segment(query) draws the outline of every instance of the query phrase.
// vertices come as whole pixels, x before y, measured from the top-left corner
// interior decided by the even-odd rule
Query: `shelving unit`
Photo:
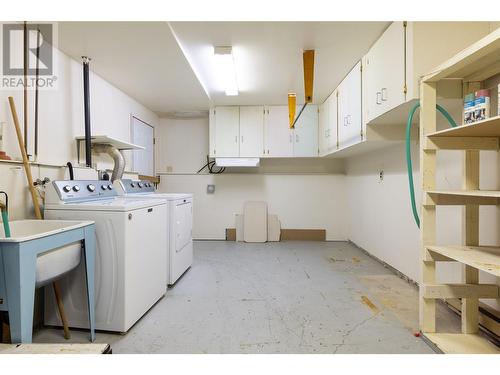
[[[479,205],[500,205],[500,191],[485,191],[479,189],[480,150],[499,150],[500,126],[500,115],[480,122],[440,131],[436,130],[436,103],[438,82],[447,79],[461,79],[465,87],[475,84],[500,73],[500,64],[497,59],[500,54],[500,30],[497,30],[456,55],[423,78],[420,88],[421,107],[420,120],[420,167],[423,196],[421,214],[422,260],[422,278],[420,286],[420,328],[425,339],[432,344],[440,351],[446,353],[500,353],[500,349],[495,345],[479,334],[479,298],[499,298],[499,287],[495,284],[479,284],[479,270],[499,277],[500,273],[500,247],[479,246]],[[436,245],[436,205],[460,205],[465,207],[465,244],[453,245],[440,246]],[[464,150],[464,171],[463,190],[453,191],[444,191],[436,190],[436,153],[440,150]],[[444,298],[461,298],[462,321],[461,334],[436,333],[436,300]],[[436,264],[440,261],[455,261],[463,264],[465,272],[464,284],[437,284],[436,279]]]

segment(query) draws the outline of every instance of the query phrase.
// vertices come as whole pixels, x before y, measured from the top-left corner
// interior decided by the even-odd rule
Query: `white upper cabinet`
[[[394,117],[397,123],[403,123],[409,109],[399,106],[408,101],[419,98],[419,81],[422,76],[430,72],[440,64],[490,32],[489,22],[393,22],[363,58],[363,120],[365,124],[390,111],[397,107],[402,109],[401,114]]]
[[[295,127],[293,131],[293,155],[296,157],[313,157],[318,156],[318,106],[316,105],[308,104],[305,108],[295,124]],[[296,111],[296,117],[302,108],[302,106],[297,106]]]
[[[233,106],[228,106],[226,107],[216,107],[214,116],[215,122],[215,150],[214,155],[217,157],[232,157],[239,156],[239,107]]]
[[[361,62],[358,62],[341,83],[338,88],[338,138],[339,148],[343,148],[362,141],[361,100]]]
[[[319,106],[319,119],[318,138],[319,152],[320,156],[327,154],[329,146],[328,141],[329,119],[329,105],[328,100]]]
[[[239,131],[240,137],[239,156],[244,157],[260,157],[264,156],[264,106],[244,106],[239,108],[240,114]]]
[[[327,152],[330,153],[337,150],[338,144],[338,93],[337,88],[329,97],[326,101],[328,108],[329,119],[328,122],[328,127],[327,132],[328,130]]]
[[[389,27],[377,41],[363,59],[363,93],[364,121],[368,122],[384,113],[405,102],[405,27],[403,22],[393,22]],[[342,117],[341,121],[339,125],[342,125]]]
[[[266,107],[265,116],[265,145],[266,157],[293,157],[293,134],[289,127],[288,106],[270,106]]]

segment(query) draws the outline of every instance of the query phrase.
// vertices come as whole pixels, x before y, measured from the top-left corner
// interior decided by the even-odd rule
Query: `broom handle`
[[[28,185],[32,199],[35,211],[35,215],[37,219],[42,219],[40,208],[34,185],[33,184],[33,180],[30,168],[26,151],[24,144],[18,117],[13,97],[8,97],[9,102],[12,115],[17,135],[18,141],[22,156],[23,162],[24,167],[28,182]]]
[[[22,134],[13,97],[8,97],[9,102],[12,115],[23,160],[23,164],[25,169],[29,188],[34,206],[36,219],[42,219],[39,203],[36,194],[30,167],[28,161],[26,150],[24,147]],[[63,325],[65,338],[69,340],[70,334],[63,304],[58,287],[54,280],[53,284],[56,300]]]

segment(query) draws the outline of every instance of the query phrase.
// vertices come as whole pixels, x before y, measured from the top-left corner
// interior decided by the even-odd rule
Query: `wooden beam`
[[[305,98],[305,103],[312,103],[313,99],[313,93],[314,71],[314,62],[315,50],[305,50],[303,53],[304,80]]]
[[[477,333],[479,329],[479,298],[474,296],[462,299],[462,333]],[[464,161],[464,186],[465,190],[479,190],[479,174],[480,164],[479,151],[475,150],[466,150]],[[466,246],[479,246],[479,205],[475,204],[467,204],[465,207],[465,242]],[[479,284],[479,270],[468,265],[464,265],[465,283],[470,284]]]
[[[422,262],[422,275],[421,284],[434,284],[436,281],[436,265],[434,261],[428,259],[426,246],[436,243],[436,207],[422,205],[420,229],[422,244],[421,256]],[[429,133],[436,132],[436,104],[437,96],[435,83],[421,83],[420,88],[421,107],[420,116],[420,140],[424,141]],[[421,146],[420,151],[420,167],[422,192],[435,189],[436,150],[424,150]],[[419,305],[420,329],[424,332],[436,332],[436,304],[435,299],[425,298],[424,290],[420,287]]]
[[[423,286],[425,298],[433,298],[437,299],[446,298],[499,298],[499,286],[495,284],[427,284]]]
[[[427,138],[425,146],[425,150],[440,150],[438,149],[447,150],[499,150],[499,137],[433,137],[431,138]]]
[[[295,121],[296,105],[296,94],[294,93],[289,93],[288,96],[288,101],[289,121],[289,126],[291,130],[294,126]]]

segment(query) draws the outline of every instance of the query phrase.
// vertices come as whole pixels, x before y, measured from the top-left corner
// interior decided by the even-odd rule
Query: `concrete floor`
[[[195,241],[195,260],[193,266],[161,300],[125,335],[97,333],[97,342],[110,343],[114,353],[434,353],[421,339],[413,336],[418,326],[418,290],[403,280],[348,242],[288,242],[257,244],[249,244],[219,241]],[[63,342],[61,329],[43,328],[35,333],[33,342]],[[438,326],[453,329],[459,325],[459,318],[444,308],[439,308]],[[72,342],[87,342],[86,332],[73,330]]]

